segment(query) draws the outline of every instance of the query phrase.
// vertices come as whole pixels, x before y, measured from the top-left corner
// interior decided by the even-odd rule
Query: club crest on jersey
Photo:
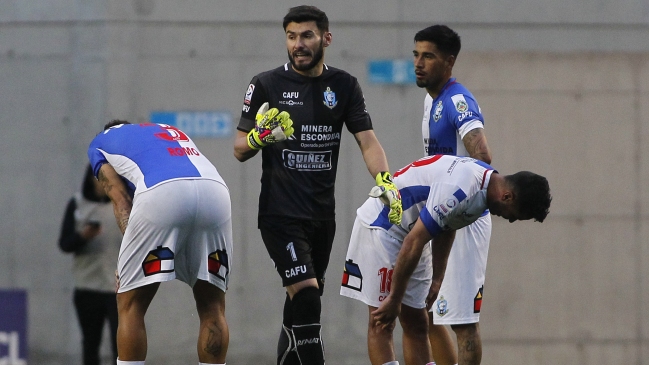
[[[448,303],[444,298],[442,295],[437,301],[435,310],[437,314],[441,317],[448,313]]]
[[[440,100],[435,107],[433,117],[434,122],[438,122],[440,119],[442,115],[443,105],[442,101]]]
[[[345,262],[343,275],[342,280],[342,286],[349,288],[354,290],[361,291],[362,287],[362,275],[359,266],[350,259]]]
[[[149,252],[146,257],[142,264],[143,272],[145,276],[149,276],[155,274],[173,272],[174,270],[174,253],[170,249],[166,247],[158,246],[157,248]]]
[[[324,93],[324,105],[325,105],[331,109],[332,109],[337,105],[337,101],[336,97],[335,92],[331,91],[330,87],[327,87],[325,92]]]
[[[216,250],[208,255],[208,272],[224,281],[225,281],[229,271],[228,262],[228,256],[226,250]]]

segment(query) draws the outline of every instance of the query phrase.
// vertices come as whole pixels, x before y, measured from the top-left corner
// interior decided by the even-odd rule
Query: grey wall
[[[460,33],[464,42],[454,74],[476,95],[485,114],[487,135],[497,169],[505,173],[526,169],[548,176],[554,197],[551,213],[545,223],[522,222],[511,225],[495,217],[481,324],[484,344],[483,364],[649,364],[649,321],[645,314],[649,308],[649,188],[649,128],[644,120],[649,111],[649,3],[643,0],[603,1],[458,1],[432,4],[422,1],[335,1],[320,6],[330,17],[334,43],[326,51],[326,61],[359,77],[374,124],[394,170],[421,156],[420,125],[424,93],[415,86],[378,86],[367,83],[365,64],[371,58],[410,58],[414,32],[433,23],[446,23]],[[111,117],[145,122],[151,110],[229,110],[237,117],[247,84],[255,74],[286,62],[281,19],[293,2],[126,0],[5,0],[0,2],[0,194],[0,288],[28,289],[30,364],[69,364],[79,360],[79,331],[71,304],[70,257],[59,252],[56,243],[65,202],[80,185],[88,142]],[[231,339],[228,363],[273,363],[283,295],[277,278],[255,225],[260,163],[259,158],[241,164],[233,158],[231,139],[197,139],[198,147],[213,161],[232,190],[235,237],[234,269],[227,299]],[[365,338],[367,310],[363,304],[338,296],[338,284],[355,209],[362,203],[373,182],[350,135],[345,134],[338,179],[337,235],[323,301],[323,334],[330,364],[367,364]],[[188,286],[176,282],[163,285],[147,316],[150,364],[195,363],[196,316]]]

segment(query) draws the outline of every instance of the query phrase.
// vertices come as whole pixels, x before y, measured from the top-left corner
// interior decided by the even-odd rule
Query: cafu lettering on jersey
[[[296,276],[300,274],[306,274],[307,270],[306,269],[306,265],[302,265],[289,269],[291,270],[285,270],[285,276],[286,278],[290,278]]]
[[[295,99],[299,98],[299,92],[283,92],[282,94],[283,98],[288,99]]]

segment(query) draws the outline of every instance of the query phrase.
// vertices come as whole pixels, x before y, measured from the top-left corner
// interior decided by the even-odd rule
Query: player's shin
[[[302,365],[324,365],[324,347],[322,341],[320,320],[321,306],[319,290],[315,287],[308,287],[301,290],[293,296],[292,304],[293,312],[293,335],[296,348],[299,359]]]

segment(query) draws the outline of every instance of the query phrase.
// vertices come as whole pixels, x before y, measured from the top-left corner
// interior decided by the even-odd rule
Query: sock
[[[301,290],[293,296],[292,305],[293,324],[292,328],[293,332],[293,338],[299,360],[302,365],[324,365],[324,348],[321,336],[321,329],[320,318],[321,308],[320,295],[317,287],[308,287]]]
[[[117,360],[117,365],[144,365],[145,363],[145,361],[122,361],[118,359]]]
[[[392,361],[388,362],[383,364],[384,365],[399,365],[399,362],[397,361]],[[431,365],[429,364],[431,363],[427,364],[425,365]]]
[[[283,323],[278,342],[277,351],[277,365],[301,365],[295,349],[295,345],[293,341],[292,322],[292,303],[287,292],[283,312]]]
[[[225,363],[221,364],[216,364],[204,363],[200,362],[197,364],[202,365],[226,365]]]

